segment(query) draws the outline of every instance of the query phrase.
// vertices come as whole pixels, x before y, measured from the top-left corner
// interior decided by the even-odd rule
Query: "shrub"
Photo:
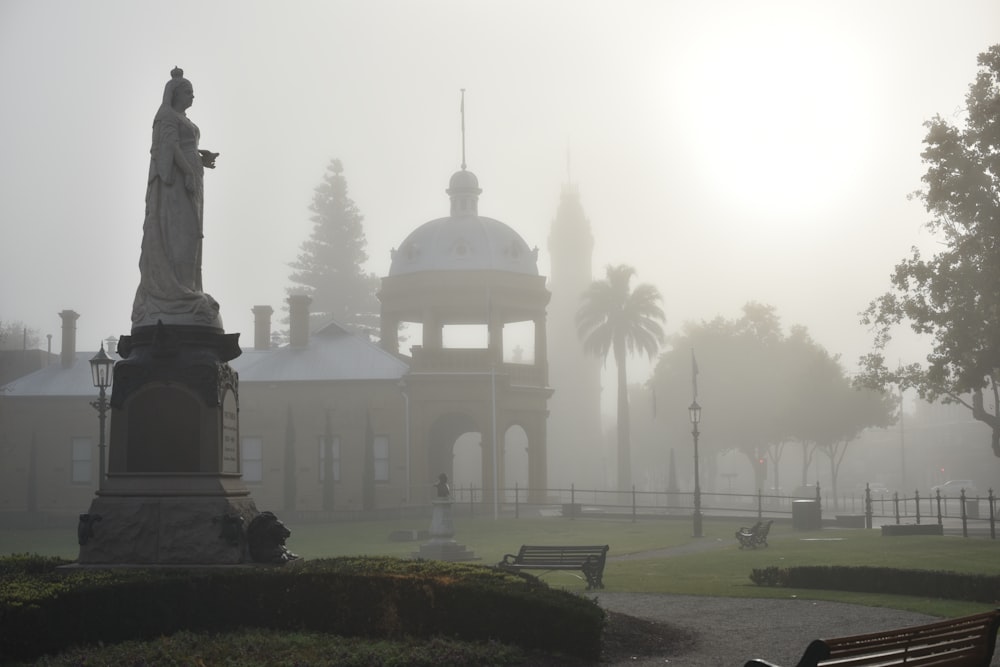
[[[752,570],[750,580],[757,585],[779,586],[808,589],[840,590],[871,593],[909,595],[989,603],[1000,601],[1000,575],[969,574],[941,571],[910,570],[880,567],[858,566],[806,566],[781,568],[773,567]]]
[[[787,570],[779,568],[775,566],[771,566],[761,569],[756,568],[752,570],[750,577],[751,581],[756,584],[762,586],[784,586],[787,578]]]
[[[56,652],[74,644],[115,643],[130,639],[149,639],[187,630],[195,632],[230,632],[240,628],[266,628],[281,631],[306,631],[367,638],[442,637],[476,641],[494,640],[527,648],[597,659],[605,613],[593,601],[484,566],[386,558],[339,558],[296,562],[284,567],[265,567],[103,570],[83,569],[57,572],[58,560],[41,564],[31,561],[0,566],[0,616],[0,655],[23,659]]]

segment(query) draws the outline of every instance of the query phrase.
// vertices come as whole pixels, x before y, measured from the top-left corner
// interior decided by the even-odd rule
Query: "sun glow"
[[[816,16],[807,22],[790,23],[775,16],[748,14],[730,17],[710,38],[692,47],[690,61],[681,65],[680,90],[674,101],[686,126],[687,150],[698,178],[714,196],[723,200],[728,208],[774,220],[800,218],[823,208],[825,204],[849,196],[861,177],[873,137],[869,106],[873,103],[872,75],[866,73],[860,56],[851,45],[838,40]]]

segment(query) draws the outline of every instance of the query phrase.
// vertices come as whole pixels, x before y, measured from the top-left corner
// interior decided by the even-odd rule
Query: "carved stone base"
[[[432,501],[432,519],[430,531],[432,538],[429,542],[421,545],[420,550],[411,555],[415,558],[449,561],[462,561],[479,560],[470,549],[452,539],[455,533],[452,515],[452,500],[448,499],[436,499]]]
[[[420,546],[420,550],[412,554],[413,558],[418,558],[430,560],[438,560],[455,562],[480,560],[470,549],[454,540],[433,540]]]
[[[239,355],[238,334],[227,334],[195,327],[161,326],[133,330],[132,335],[119,338],[118,352],[123,358],[115,366],[112,386],[109,473],[240,473],[238,376],[226,362]]]
[[[239,564],[251,561],[247,545],[246,528],[258,512],[252,499],[247,496],[147,496],[100,496],[94,499],[87,514],[81,515],[78,533],[80,548],[78,564]]]
[[[443,539],[448,539],[453,537],[455,533],[452,515],[452,501],[450,499],[436,499],[432,500],[432,520],[430,530],[430,534],[432,538]]]

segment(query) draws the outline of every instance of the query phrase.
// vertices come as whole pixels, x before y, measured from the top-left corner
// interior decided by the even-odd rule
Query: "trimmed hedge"
[[[600,654],[604,613],[594,601],[551,588],[540,582],[477,565],[381,558],[341,558],[294,562],[283,567],[254,566],[227,568],[95,569],[56,569],[66,561],[25,556],[0,560],[0,655],[21,660],[58,652],[72,645],[119,642],[128,639],[149,639],[185,630],[197,632],[228,632],[247,627],[310,631],[369,638],[442,637],[473,641],[490,640],[596,660]]]
[[[884,594],[910,595],[988,603],[997,603],[1000,599],[1000,575],[966,574],[943,571],[909,570],[884,567],[854,566],[806,566],[783,568],[772,566],[753,570],[750,576],[751,582],[761,585],[808,589],[838,590]]]

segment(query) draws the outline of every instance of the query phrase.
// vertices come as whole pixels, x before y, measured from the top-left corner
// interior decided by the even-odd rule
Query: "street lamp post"
[[[105,353],[104,346],[102,341],[99,352],[90,360],[93,384],[99,389],[99,399],[90,403],[99,413],[99,486],[103,486],[106,475],[106,459],[105,454],[106,430],[105,426],[108,408],[106,390],[112,385],[114,360]]]
[[[695,478],[694,487],[694,499],[693,532],[693,537],[702,537],[702,520],[698,444],[699,433],[698,426],[701,416],[701,407],[696,400],[689,406],[690,421],[693,427],[692,432],[694,448],[694,474]]]

